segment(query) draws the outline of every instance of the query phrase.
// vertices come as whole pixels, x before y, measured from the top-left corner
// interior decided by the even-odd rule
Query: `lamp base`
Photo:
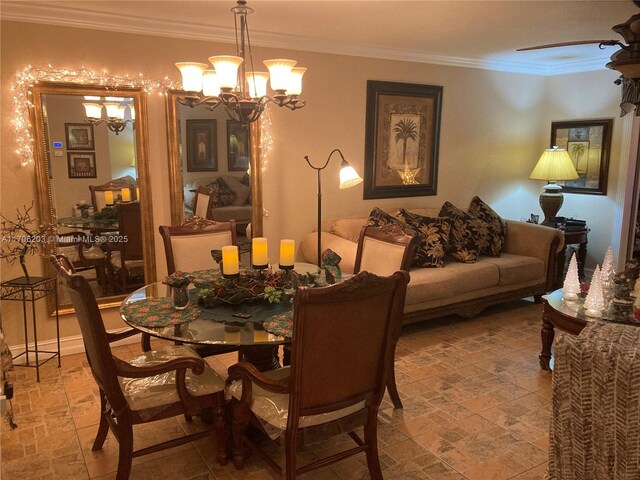
[[[541,225],[549,226],[553,226],[550,221],[551,218],[557,216],[557,214],[563,204],[564,199],[561,190],[561,186],[554,183],[551,183],[545,186],[544,192],[539,196],[539,203],[545,217]]]

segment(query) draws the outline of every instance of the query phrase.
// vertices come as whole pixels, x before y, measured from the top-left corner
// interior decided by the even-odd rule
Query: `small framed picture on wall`
[[[95,152],[84,152],[80,153],[77,153],[67,153],[68,171],[69,178],[97,178],[95,156]]]
[[[191,172],[214,171],[218,171],[217,132],[217,120],[213,119],[194,119],[186,121],[187,131],[187,171]]]
[[[65,123],[65,127],[67,150],[95,150],[93,126],[94,125],[82,123]]]
[[[244,171],[248,170],[250,163],[250,134],[249,125],[242,125],[239,121],[227,120],[227,138],[228,168],[229,171]]]

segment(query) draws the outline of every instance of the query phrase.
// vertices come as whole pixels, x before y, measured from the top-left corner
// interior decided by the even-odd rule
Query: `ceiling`
[[[343,1],[321,0],[274,1],[270,0],[249,0],[249,5],[256,10],[249,18],[252,45],[461,66],[545,75],[601,70],[617,47],[610,47],[600,50],[597,45],[577,46],[516,53],[517,48],[564,41],[622,39],[610,29],[640,11],[630,0],[529,1],[455,0],[423,1],[392,0],[382,1],[360,0]],[[233,0],[148,0],[22,1],[1,0],[0,19],[9,20],[223,42],[233,42],[233,17],[229,10],[234,4]],[[183,60],[205,61],[204,57]]]

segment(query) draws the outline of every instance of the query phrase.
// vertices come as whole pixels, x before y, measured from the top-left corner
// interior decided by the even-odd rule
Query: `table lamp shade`
[[[567,151],[554,146],[552,149],[546,149],[538,161],[529,178],[535,180],[547,180],[549,183],[545,187],[544,191],[539,198],[539,202],[545,216],[543,225],[551,225],[550,219],[556,216],[563,203],[563,196],[561,190],[561,186],[556,184],[556,181],[571,180],[576,180],[579,176]]]

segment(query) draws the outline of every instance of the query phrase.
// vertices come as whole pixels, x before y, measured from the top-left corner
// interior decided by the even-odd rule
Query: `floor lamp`
[[[327,167],[334,153],[338,153],[342,160],[340,172],[339,176],[340,180],[339,188],[343,189],[355,186],[363,181],[354,168],[350,166],[339,149],[334,149],[329,155],[323,166],[317,167],[312,164],[308,156],[304,157],[310,167],[317,171],[317,265],[319,269],[322,268],[321,251],[322,202],[321,179],[321,171]]]

